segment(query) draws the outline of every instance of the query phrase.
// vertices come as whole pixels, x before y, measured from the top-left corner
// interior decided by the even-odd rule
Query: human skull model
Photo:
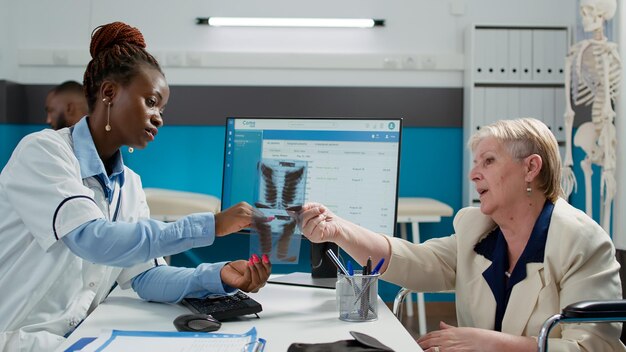
[[[616,11],[616,0],[581,0],[580,10],[584,29],[587,32],[595,31],[603,26],[604,21],[611,19],[614,15]]]

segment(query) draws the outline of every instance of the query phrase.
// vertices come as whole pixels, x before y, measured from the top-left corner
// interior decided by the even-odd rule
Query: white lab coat
[[[105,298],[115,281],[123,288],[129,288],[133,277],[146,270],[164,262],[161,258],[126,269],[116,268],[90,263],[74,255],[59,239],[84,223],[101,218],[112,219],[116,211],[118,221],[132,222],[150,216],[139,176],[125,166],[124,172],[125,182],[121,190],[117,186],[110,206],[99,181],[93,177],[82,179],[79,164],[74,152],[70,128],[58,131],[46,130],[26,136],[16,148],[0,176],[0,289],[0,350],[13,351],[39,351],[52,350],[64,341],[64,335],[71,331]]]

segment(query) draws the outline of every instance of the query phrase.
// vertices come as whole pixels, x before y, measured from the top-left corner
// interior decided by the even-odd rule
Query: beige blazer
[[[560,198],[556,203],[550,222],[545,252],[544,263],[527,263],[527,277],[514,286],[502,323],[502,332],[520,336],[537,336],[544,321],[549,317],[560,312],[563,307],[575,302],[588,299],[621,299],[622,295],[615,250],[610,238],[602,228],[585,214]],[[477,208],[466,208],[459,211],[454,220],[455,235],[430,240],[418,245],[396,238],[390,238],[392,253],[388,268],[380,278],[419,291],[433,291],[456,290],[456,312],[459,326],[494,329],[496,302],[491,290],[482,274],[492,262],[474,251],[474,246],[497,225]],[[626,351],[626,347],[619,341],[622,324],[560,324],[551,332],[550,351]]]

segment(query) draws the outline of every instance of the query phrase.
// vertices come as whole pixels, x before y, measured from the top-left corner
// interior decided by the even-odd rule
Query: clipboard
[[[113,352],[134,350],[158,352],[163,351],[172,352],[194,350],[206,350],[224,352],[264,352],[266,341],[257,337],[257,329],[253,328],[242,334],[207,333],[189,332],[134,331],[124,330],[114,330],[104,333],[93,341],[84,346],[81,351],[92,352]]]

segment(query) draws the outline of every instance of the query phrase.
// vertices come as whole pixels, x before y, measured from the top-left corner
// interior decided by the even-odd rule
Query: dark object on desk
[[[313,344],[301,343],[294,343],[289,346],[287,352],[394,352],[394,350],[381,343],[376,339],[368,335],[350,330],[350,334],[356,339],[352,340],[344,340],[328,343],[317,343]]]
[[[204,314],[184,314],[179,316],[175,319],[173,323],[177,330],[183,332],[183,331],[192,332],[210,332],[218,330],[221,326],[221,323],[210,315]]]
[[[294,272],[292,273],[283,275],[269,279],[267,283],[311,287],[324,288],[331,289],[335,289],[337,278],[314,278],[310,273],[298,272]]]
[[[187,306],[192,312],[210,315],[214,318],[220,321],[250,314],[256,314],[262,311],[262,307],[261,304],[251,298],[241,291],[239,291],[233,295],[205,298],[206,299],[187,298],[182,301],[183,305]]]
[[[338,254],[338,248],[337,244],[326,242],[322,243],[311,243],[311,274],[313,278],[337,278],[337,267],[326,254],[326,250],[331,249],[336,254]]]

